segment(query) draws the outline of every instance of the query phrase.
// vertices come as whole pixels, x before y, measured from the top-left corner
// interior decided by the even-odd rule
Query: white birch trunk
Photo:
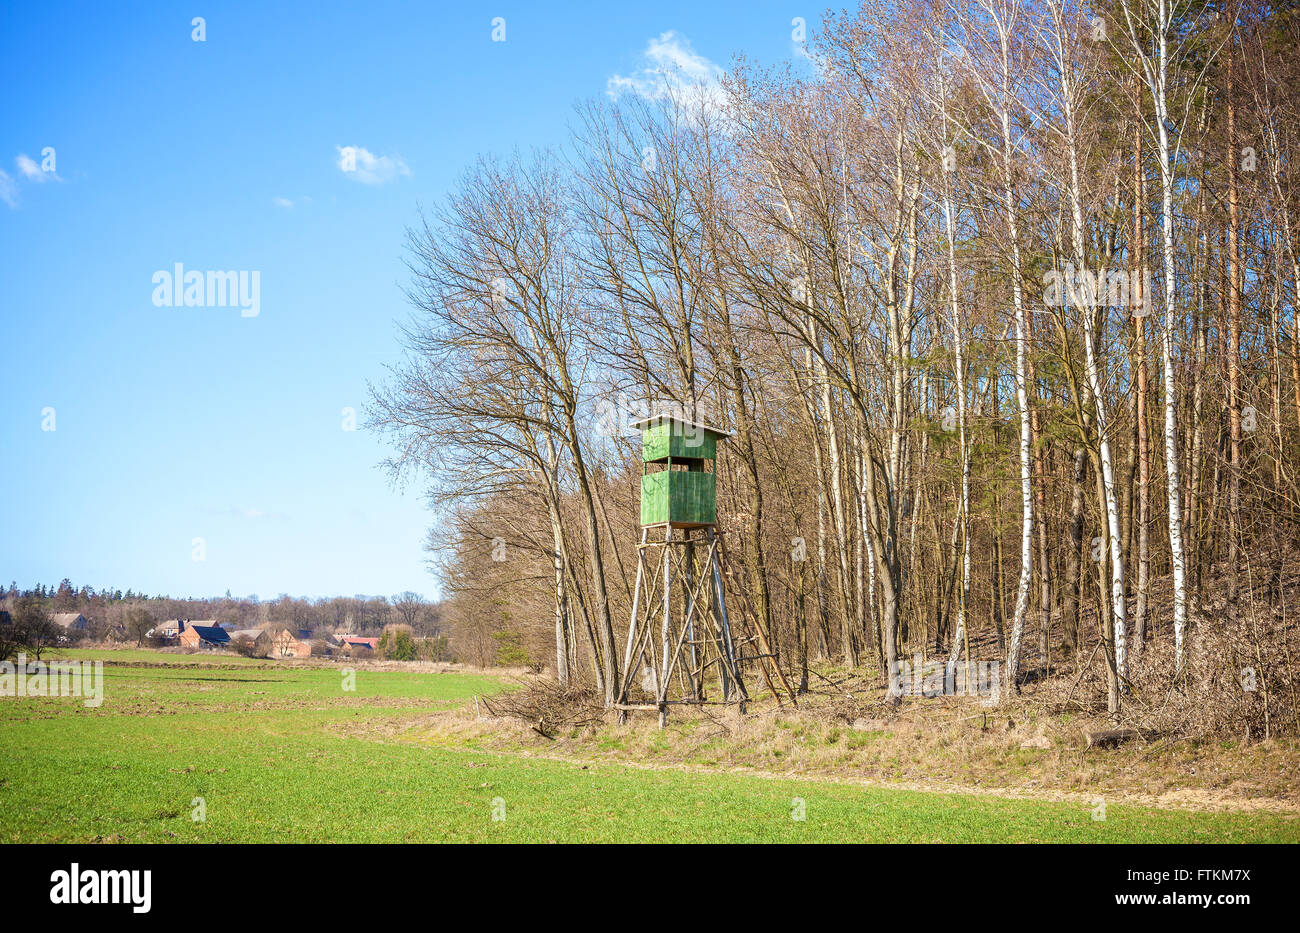
[[[1071,38],[1064,13],[1053,3],[1053,13],[1056,20],[1056,54],[1058,63],[1064,133],[1068,161],[1072,243],[1077,275],[1069,282],[1068,291],[1081,314],[1084,325],[1086,382],[1095,407],[1102,475],[1103,495],[1107,522],[1111,568],[1111,594],[1115,666],[1121,685],[1127,676],[1124,559],[1114,475],[1113,458],[1109,436],[1109,420],[1100,365],[1097,358],[1095,315],[1092,303],[1097,300],[1096,289],[1086,289],[1094,294],[1080,296],[1075,285],[1078,277],[1087,275],[1081,188],[1079,180],[1075,104],[1076,89],[1071,70],[1072,62],[1068,48]]]
[[[954,339],[954,363],[957,401],[956,408],[959,436],[959,454],[961,458],[961,497],[958,520],[960,524],[962,547],[960,590],[957,611],[957,620],[947,666],[945,683],[952,683],[959,653],[966,637],[966,612],[969,595],[971,564],[969,525],[970,505],[970,469],[971,465],[966,426],[964,341],[955,252],[955,220],[953,214],[953,200],[947,168],[941,169],[943,181],[942,190],[952,331]],[[946,146],[947,128],[946,92],[943,87],[942,62],[940,62],[940,105]]]
[[[1187,609],[1186,566],[1181,507],[1182,496],[1178,449],[1177,386],[1173,360],[1173,345],[1176,322],[1174,295],[1175,270],[1174,213],[1173,205],[1174,183],[1173,148],[1170,141],[1167,96],[1169,61],[1168,35],[1171,24],[1170,0],[1156,0],[1157,22],[1149,25],[1157,40],[1157,54],[1154,62],[1141,50],[1145,48],[1139,35],[1140,25],[1135,22],[1127,1],[1123,7],[1131,43],[1141,62],[1147,88],[1151,95],[1159,150],[1162,193],[1161,220],[1164,285],[1164,331],[1162,339],[1162,362],[1164,385],[1164,443],[1167,480],[1168,516],[1174,598],[1175,669],[1180,672],[1185,662]]]

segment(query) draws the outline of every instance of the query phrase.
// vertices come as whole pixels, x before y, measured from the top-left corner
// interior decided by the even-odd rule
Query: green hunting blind
[[[716,462],[718,441],[730,438],[731,432],[669,414],[657,414],[632,424],[642,432],[641,533],[637,553],[637,573],[621,678],[616,704],[621,722],[633,710],[658,710],[660,726],[665,726],[669,704],[737,704],[743,713],[748,697],[740,671],[741,660],[758,660],[765,679],[776,695],[773,674],[794,701],[794,692],[776,663],[761,626],[754,624],[751,638],[734,639],[725,601],[722,538],[717,532]],[[706,680],[716,675],[721,701],[710,700],[706,694]],[[742,646],[753,643],[759,651],[746,659],[739,656]],[[705,547],[702,560],[697,551],[697,544]]]
[[[633,424],[642,431],[641,521],[642,526],[704,527],[716,525],[716,475],[714,471],[718,440],[730,437],[730,432],[664,414],[643,419]]]

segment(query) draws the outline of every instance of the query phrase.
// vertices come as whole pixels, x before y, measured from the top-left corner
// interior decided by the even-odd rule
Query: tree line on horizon
[[[29,589],[20,589],[15,581],[0,593],[0,605],[38,644],[49,644],[59,635],[48,626],[51,615],[80,612],[89,625],[75,637],[88,642],[117,641],[145,645],[147,632],[166,619],[207,620],[229,624],[236,629],[254,629],[278,624],[295,631],[379,636],[390,626],[408,626],[413,636],[424,638],[442,636],[441,606],[410,590],[390,597],[376,596],[305,598],[282,595],[273,600],[260,600],[256,596],[234,597],[227,592],[223,597],[178,599],[163,595],[150,596],[116,588],[76,587],[67,577],[56,585],[37,584]]]

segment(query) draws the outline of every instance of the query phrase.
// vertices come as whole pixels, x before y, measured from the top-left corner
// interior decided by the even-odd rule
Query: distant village
[[[227,597],[205,600],[175,600],[107,589],[75,588],[66,579],[58,587],[0,590],[0,660],[23,648],[36,657],[45,648],[92,646],[134,647],[176,652],[226,652],[265,659],[354,658],[407,661],[453,661],[448,639],[443,633],[440,607],[411,592],[391,597],[338,597],[310,600],[281,597],[271,602]]]
[[[382,637],[356,635],[348,633],[327,633],[316,637],[310,629],[293,630],[274,624],[259,628],[236,628],[233,624],[207,620],[170,619],[145,632],[146,645],[150,647],[177,647],[198,650],[233,650],[251,657],[281,659],[338,656],[372,657],[378,650]],[[89,628],[89,620],[80,613],[53,613],[50,619],[62,633],[57,640],[64,644],[83,640]]]
[[[230,648],[250,656],[270,658],[302,658],[340,654],[350,656],[372,656],[379,647],[380,638],[343,633],[330,633],[316,638],[310,629],[291,630],[285,627],[272,625],[258,629],[236,629],[229,623],[219,623],[214,620],[190,620],[170,619],[148,633],[149,638],[164,645],[177,645],[185,648],[207,650]]]

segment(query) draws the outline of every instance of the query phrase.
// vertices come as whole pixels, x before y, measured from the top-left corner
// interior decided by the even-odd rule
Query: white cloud
[[[278,197],[273,198],[273,204],[279,207],[289,209],[293,208],[294,204],[292,200],[282,197],[276,196]]]
[[[376,156],[363,147],[347,146],[336,146],[339,156],[337,166],[346,175],[364,184],[373,185],[388,183],[411,173],[405,162],[398,156]]]
[[[19,201],[18,190],[21,183],[31,183],[40,184],[50,180],[63,181],[54,171],[46,171],[33,159],[24,153],[19,153],[14,160],[18,173],[12,176],[0,168],[0,199],[12,209],[17,209]]]
[[[20,173],[25,180],[41,183],[51,180],[62,180],[55,171],[45,171],[36,161],[24,153],[20,153],[15,159],[15,163]]]
[[[720,106],[723,101],[721,81],[724,69],[707,58],[695,52],[687,39],[672,29],[650,40],[642,57],[642,67],[630,75],[612,75],[607,82],[607,94],[616,99],[625,93],[632,93],[651,100],[663,100],[685,90],[697,90],[705,95],[705,99],[710,106]]]

